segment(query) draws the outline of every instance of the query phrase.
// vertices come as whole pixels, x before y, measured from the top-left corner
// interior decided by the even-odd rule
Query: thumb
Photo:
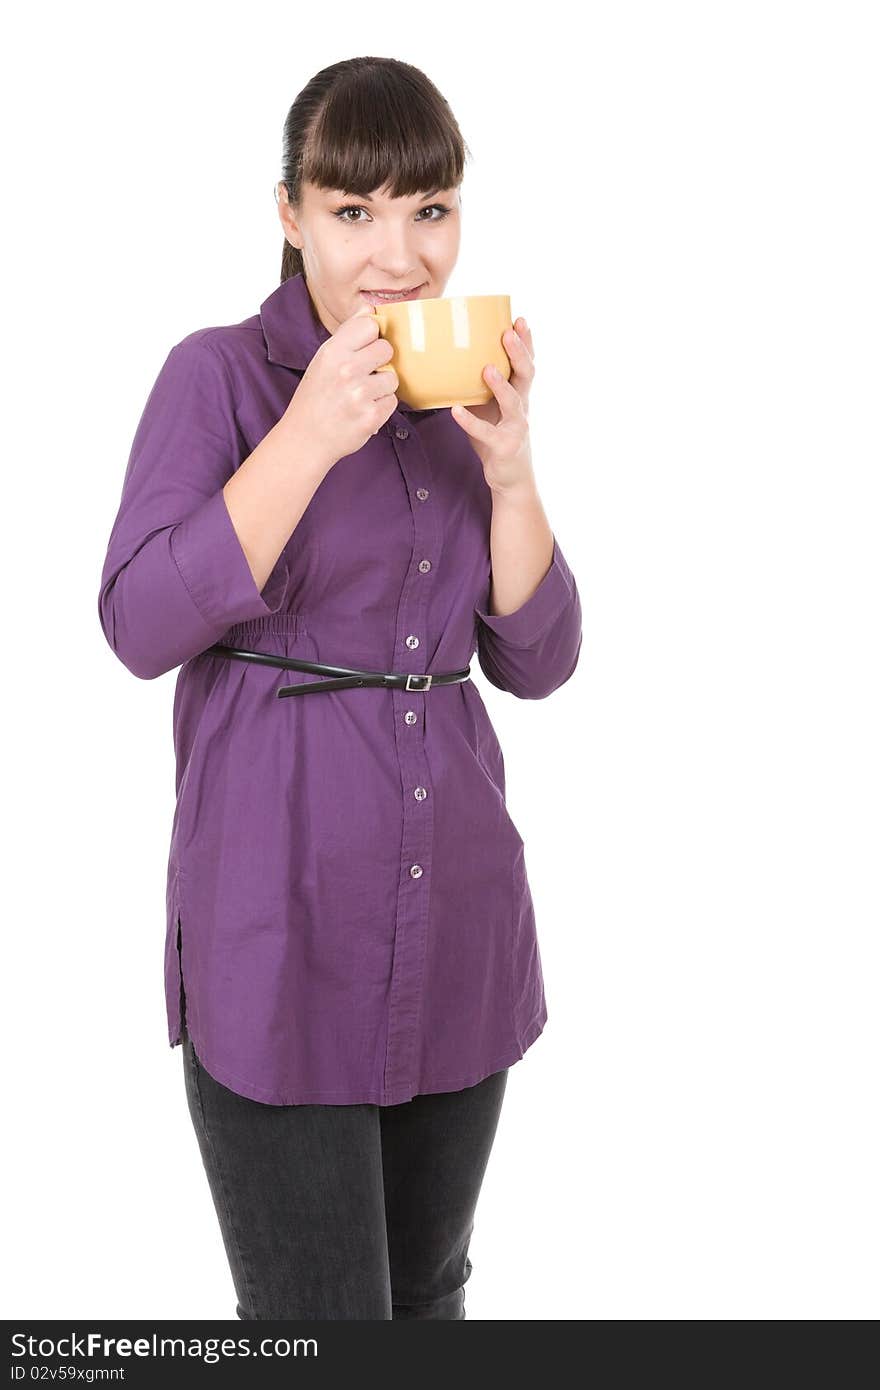
[[[367,303],[362,303],[354,313],[352,314],[347,322],[352,322],[364,318],[371,318],[376,325],[376,335],[380,336],[377,317],[372,306]]]

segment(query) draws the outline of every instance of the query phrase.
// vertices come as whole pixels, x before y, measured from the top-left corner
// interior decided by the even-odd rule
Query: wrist
[[[540,499],[534,474],[530,474],[512,485],[490,489],[492,496],[493,506],[530,509],[540,504]]]
[[[281,417],[274,428],[283,447],[285,458],[300,472],[304,472],[314,476],[320,480],[329,472],[336,460],[330,459],[316,447],[314,442],[301,427],[299,421],[288,412]]]

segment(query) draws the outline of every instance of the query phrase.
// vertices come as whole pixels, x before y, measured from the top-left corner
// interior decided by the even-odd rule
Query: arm
[[[153,679],[206,649],[234,624],[281,611],[289,578],[283,549],[324,474],[299,454],[281,419],[244,462],[229,380],[222,359],[195,333],[172,348],[151,391],[135,435],[101,578],[98,606],[100,622],[109,645],[126,667],[142,679]]]
[[[531,485],[519,492],[494,493],[490,539],[492,576],[488,607],[475,609],[478,620],[478,661],[490,683],[522,699],[541,699],[552,693],[572,675],[578,663],[582,639],[581,603],[574,577],[550,528],[536,489]]]

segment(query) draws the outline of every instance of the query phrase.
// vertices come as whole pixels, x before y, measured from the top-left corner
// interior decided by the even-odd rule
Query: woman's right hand
[[[307,441],[312,458],[317,455],[329,470],[339,459],[356,452],[377,432],[399,406],[396,392],[399,382],[396,370],[375,371],[394,356],[390,341],[380,337],[378,321],[365,305],[342,323],[332,336],[322,344],[311,360],[284,414],[299,437]]]

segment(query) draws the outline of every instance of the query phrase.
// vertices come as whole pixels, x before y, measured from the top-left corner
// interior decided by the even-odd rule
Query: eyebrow
[[[345,196],[353,196],[361,198],[363,202],[371,203],[375,200],[368,194],[354,194],[350,195],[346,194]],[[433,197],[438,193],[442,191],[439,187],[424,195],[423,194],[421,201]]]

